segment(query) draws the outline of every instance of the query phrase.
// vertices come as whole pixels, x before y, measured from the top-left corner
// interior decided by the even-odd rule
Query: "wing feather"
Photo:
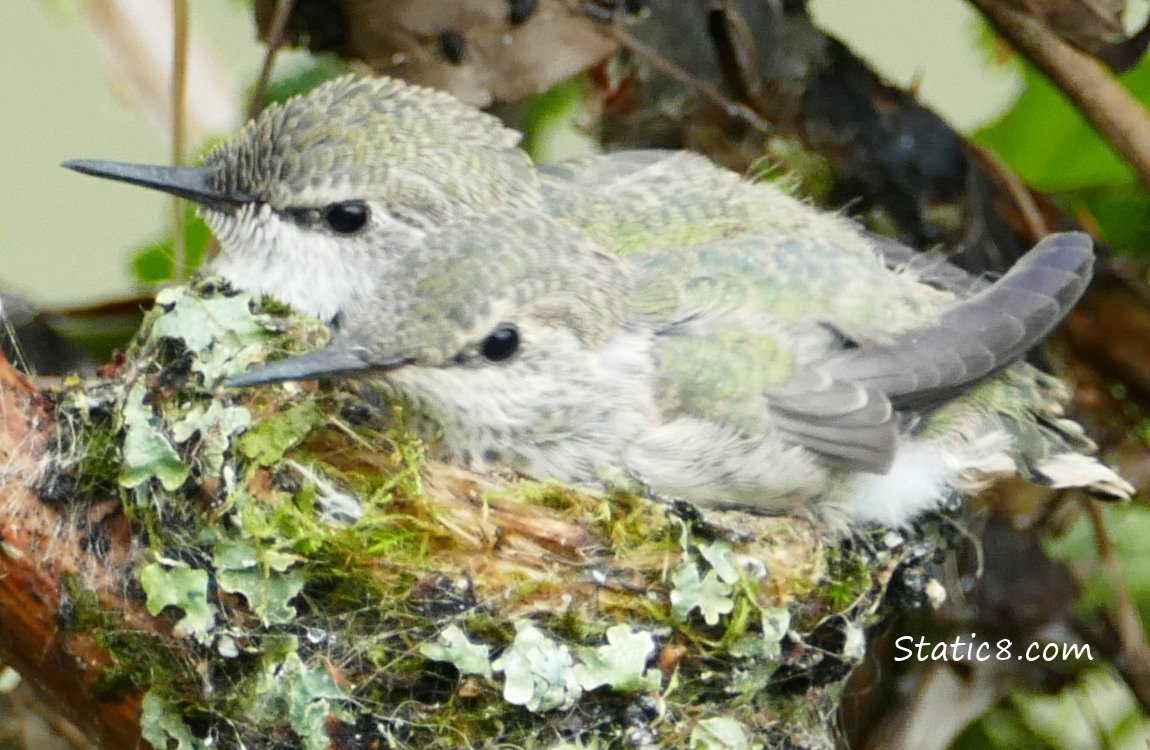
[[[932,408],[1009,365],[1043,340],[1071,309],[1090,281],[1094,251],[1090,237],[1080,233],[1063,233],[1046,238],[995,283],[945,311],[934,325],[904,332],[886,344],[863,346],[832,358],[823,367],[834,377],[853,380],[888,396],[896,408]]]

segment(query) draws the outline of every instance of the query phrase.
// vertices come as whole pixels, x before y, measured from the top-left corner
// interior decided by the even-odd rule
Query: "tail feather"
[[[1071,452],[1052,455],[1034,463],[1031,467],[1030,478],[1039,483],[1055,488],[1068,488],[1081,487],[1109,499],[1128,500],[1135,492],[1134,486],[1120,476],[1112,469],[1093,457]]]
[[[1004,277],[946,311],[933,326],[905,332],[887,344],[863,346],[840,355],[826,363],[822,369],[838,379],[849,380],[887,395],[896,408],[929,408],[941,404],[986,377],[1002,370],[1043,340],[1071,309],[1088,285],[1092,273],[1093,245],[1089,237],[1081,232],[1050,235],[1029,252]]]

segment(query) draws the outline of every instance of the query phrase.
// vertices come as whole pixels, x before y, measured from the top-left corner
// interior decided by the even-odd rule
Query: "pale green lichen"
[[[249,429],[236,442],[236,446],[244,456],[265,467],[274,465],[283,459],[285,452],[305,439],[310,432],[319,425],[323,417],[317,403],[312,400],[293,405],[284,411],[267,416]]]
[[[692,750],[751,750],[762,747],[757,743],[753,745],[749,742],[744,727],[737,721],[728,717],[712,717],[699,722],[691,734],[690,739]]]
[[[702,544],[698,546],[699,553],[710,565],[712,569],[721,581],[731,587],[739,582],[741,575],[731,560],[732,549],[726,542],[716,541],[708,544]]]
[[[204,741],[194,735],[173,703],[155,691],[148,691],[143,698],[140,722],[142,738],[154,748],[171,748],[171,742],[175,742],[175,750],[208,750],[214,743]]]
[[[206,571],[191,568],[178,560],[161,559],[141,566],[137,572],[138,579],[147,596],[146,605],[150,614],[158,616],[166,607],[174,607],[183,611],[183,615],[175,624],[173,632],[177,637],[191,637],[202,643],[210,643],[216,620],[216,607],[208,601],[208,575]]]
[[[246,408],[235,406],[226,406],[218,401],[213,401],[206,405],[198,405],[189,410],[182,419],[172,425],[172,437],[177,444],[185,444],[194,436],[198,436],[200,441],[198,452],[201,462],[200,472],[213,476],[219,475],[223,469],[225,452],[230,449],[234,436],[246,430],[251,425],[251,414]]]
[[[426,642],[419,645],[419,652],[429,659],[450,663],[457,668],[462,675],[470,674],[490,678],[493,674],[490,658],[490,648],[484,644],[472,643],[460,627],[453,624],[440,633],[434,642]]]
[[[244,596],[248,606],[264,626],[292,622],[297,613],[296,608],[290,604],[304,587],[305,580],[300,571],[290,569],[302,561],[300,556],[257,545],[251,539],[223,539],[215,547],[213,561],[218,585],[223,591]]]
[[[661,675],[657,669],[646,667],[657,648],[651,633],[624,625],[614,625],[606,631],[606,645],[593,648],[581,647],[576,650],[579,661],[574,668],[575,677],[581,687],[588,692],[605,685],[622,692],[657,691],[661,688]]]
[[[230,296],[204,296],[188,293],[187,287],[171,287],[158,292],[155,305],[166,312],[155,320],[151,330],[151,339],[157,340],[166,338],[183,342],[187,349],[196,354],[190,367],[204,376],[205,382],[214,383],[224,376],[238,373],[262,356],[262,343],[268,334],[267,327],[251,313],[252,297],[246,294]]]
[[[526,707],[529,711],[538,712],[571,708],[583,692],[576,675],[570,649],[544,633],[531,622],[517,621],[515,639],[499,659],[492,663],[492,670],[504,673],[503,698],[511,704]]]
[[[252,693],[257,698],[248,709],[251,718],[272,723],[287,719],[288,724],[300,738],[304,750],[325,750],[332,743],[325,724],[332,718],[347,720],[351,715],[342,705],[350,698],[336,683],[324,665],[307,666],[294,650],[279,661],[268,661]]]
[[[673,615],[680,620],[685,620],[692,611],[698,609],[707,625],[718,625],[721,616],[733,612],[734,604],[731,586],[723,581],[715,570],[707,571],[705,576],[701,577],[697,564],[690,560],[684,560],[672,573],[671,580],[673,587],[670,596]]]
[[[190,475],[190,467],[182,460],[169,439],[164,434],[153,411],[144,401],[146,393],[143,381],[139,381],[129,389],[121,411],[124,433],[122,452],[123,460],[119,481],[125,488],[137,488],[152,479],[158,480],[164,489],[170,491],[180,488]]]

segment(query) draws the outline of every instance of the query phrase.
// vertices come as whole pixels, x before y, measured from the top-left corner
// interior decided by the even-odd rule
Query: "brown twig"
[[[97,594],[102,612],[113,613],[123,628],[145,633],[163,632],[165,626],[125,595],[124,568],[132,549],[118,500],[91,504],[86,512],[46,503],[31,489],[41,474],[50,443],[53,421],[39,393],[1,357],[0,360],[0,486],[0,660],[18,670],[35,693],[82,731],[96,746],[131,750],[141,746],[139,721],[140,695],[131,691],[108,692],[102,682],[114,665],[114,659],[98,641],[95,632],[76,629],[68,614],[78,608],[71,586]],[[99,545],[104,551],[96,555],[92,550]]]
[[[1010,199],[1024,225],[1029,243],[1036,243],[1055,229],[1043,214],[1029,189],[1021,179],[1002,162],[996,154],[972,142],[968,142],[969,147],[978,157],[986,162],[988,168],[993,168],[993,175],[1003,187],[1004,192]]]
[[[267,38],[267,50],[264,57],[259,75],[250,100],[248,110],[249,119],[255,118],[262,109],[262,104],[276,55],[279,49],[283,45],[286,28],[294,6],[294,0],[278,0],[276,6]]]
[[[1150,188],[1150,115],[1109,72],[1103,64],[1064,41],[1040,20],[996,0],[969,0],[1017,51],[1037,66],[1076,106],[1083,115],[1102,136],[1135,170],[1144,186]]]
[[[603,34],[634,54],[644,59],[650,66],[689,89],[696,91],[700,96],[724,111],[728,116],[746,123],[756,130],[765,134],[773,133],[776,129],[765,119],[748,107],[726,96],[716,88],[676,64],[651,47],[616,25],[600,24],[599,28]]]
[[[32,691],[25,684],[21,684],[10,696],[13,705],[19,708],[20,712],[31,712],[59,738],[76,750],[97,750],[91,739],[86,736],[75,725],[60,714],[56,707],[47,705]],[[25,735],[23,748],[28,748],[28,737]]]
[[[172,164],[178,167],[184,165],[186,150],[186,102],[189,41],[189,0],[172,0],[173,24],[173,49],[171,86],[172,108],[171,138]],[[173,279],[181,284],[187,276],[187,257],[184,200],[178,197],[172,197],[173,225]]]
[[[1150,649],[1139,613],[1127,586],[1118,562],[1115,549],[1105,526],[1105,521],[1100,504],[1085,497],[1081,502],[1091,521],[1097,542],[1097,548],[1101,565],[1115,598],[1115,626],[1126,660],[1126,665],[1123,672],[1129,685],[1144,708],[1150,707]]]

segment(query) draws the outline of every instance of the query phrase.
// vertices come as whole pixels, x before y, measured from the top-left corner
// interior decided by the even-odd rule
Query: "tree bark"
[[[102,747],[136,748],[140,746],[139,721],[140,695],[106,690],[102,680],[114,666],[111,655],[97,641],[95,630],[76,629],[79,608],[96,607],[117,620],[117,625],[163,634],[162,625],[126,596],[126,565],[132,545],[117,499],[92,505],[83,511],[45,502],[38,494],[38,483],[52,474],[52,447],[57,429],[51,409],[41,393],[5,359],[0,361],[0,450],[4,465],[0,496],[0,660],[18,670],[44,702],[65,716]],[[103,548],[99,555],[92,552],[96,544]]]

